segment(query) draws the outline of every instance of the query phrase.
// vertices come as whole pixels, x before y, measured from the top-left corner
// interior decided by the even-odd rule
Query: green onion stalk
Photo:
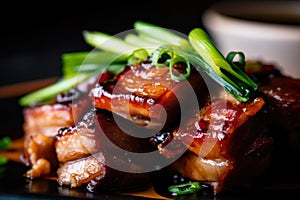
[[[172,185],[168,187],[168,191],[173,194],[180,195],[184,195],[198,192],[199,190],[203,189],[203,186],[198,182],[193,182],[192,181],[185,183],[176,185]]]
[[[85,80],[96,73],[100,73],[106,70],[113,69],[114,73],[119,73],[126,64],[134,65],[141,62],[149,57],[153,64],[158,67],[170,67],[171,78],[177,81],[189,78],[191,68],[191,64],[199,70],[203,71],[230,93],[238,100],[244,102],[255,96],[257,88],[256,83],[245,74],[245,55],[241,52],[230,52],[225,58],[220,52],[206,33],[201,28],[196,28],[190,31],[187,38],[184,37],[167,29],[148,23],[141,21],[136,21],[133,26],[137,34],[129,33],[123,38],[96,31],[88,31],[86,30],[82,32],[85,42],[99,51],[67,53],[62,55],[63,71],[63,76],[62,80],[55,84],[24,96],[20,100],[21,106],[27,106],[36,102],[41,102],[49,99],[60,92],[70,89],[80,82]],[[173,73],[174,65],[179,62],[185,63],[186,67],[185,74],[176,75]],[[238,57],[238,61],[233,61]]]
[[[10,137],[7,136],[0,139],[0,151],[3,150],[4,150],[10,147],[12,143],[12,141]],[[2,156],[0,156],[0,166],[5,164],[9,161],[8,160],[6,157]]]

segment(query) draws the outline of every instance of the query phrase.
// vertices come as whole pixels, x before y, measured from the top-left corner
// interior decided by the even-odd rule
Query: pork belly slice
[[[68,185],[73,188],[88,184],[89,183],[93,181],[97,181],[104,177],[106,173],[105,168],[105,160],[104,155],[100,152],[98,152],[86,157],[71,161],[66,162],[60,165],[60,166],[57,171],[58,178],[57,180],[60,185]]]
[[[101,189],[111,187],[106,184],[112,184],[118,187],[118,189],[131,188],[142,186],[149,183],[149,178],[148,174],[140,173],[130,173],[112,168],[111,165],[115,166],[119,166],[123,169],[132,169],[132,171],[141,167],[125,155],[129,152],[135,152],[137,153],[148,152],[154,149],[147,138],[140,138],[132,136],[128,131],[135,131],[136,124],[117,115],[114,119],[113,113],[103,110],[92,109],[84,115],[83,119],[71,127],[61,128],[55,138],[54,144],[56,153],[59,163],[59,167],[57,171],[58,177],[58,182],[62,185],[73,187],[85,187],[89,190]],[[86,165],[90,165],[90,161],[97,166],[97,173],[89,175],[86,171],[91,169]],[[101,155],[101,162],[97,162],[93,159],[94,155]],[[125,154],[119,154],[119,151],[115,151],[115,147],[122,149]],[[130,177],[130,180],[122,180],[122,178]],[[133,185],[126,185],[126,183],[132,183]],[[141,183],[143,179],[143,185]]]
[[[31,107],[24,108],[23,114],[24,118],[24,124],[23,126],[25,134],[31,135],[31,134],[35,135],[35,133],[38,133],[42,131],[44,135],[52,137],[53,136],[57,134],[58,127],[60,128],[65,126],[69,126],[74,124],[74,120],[73,118],[71,105],[67,104],[64,104],[56,103],[54,104],[49,104]]]
[[[79,89],[74,88],[56,95],[56,96],[52,101],[47,104],[38,104],[33,106],[27,107],[23,109],[23,115],[24,121],[23,125],[24,135],[24,146],[21,158],[22,162],[31,168],[26,174],[27,177],[34,178],[49,174],[57,169],[58,163],[54,146],[54,138],[62,127],[69,127],[74,125],[76,120],[77,122],[91,105],[91,99],[86,98],[82,99],[79,99],[80,95],[87,93],[77,90]]]
[[[59,133],[55,137],[54,145],[58,161],[61,163],[63,163],[91,155],[93,153],[99,150],[99,134],[95,131],[95,127],[94,123],[96,123],[97,117],[93,111],[86,113],[82,120],[75,125],[67,127],[60,128],[57,133]]]
[[[138,131],[142,132],[141,128],[129,121],[119,116],[115,116],[110,112],[102,110],[92,109],[86,113],[82,120],[73,126],[62,128],[60,129],[55,137],[54,145],[58,161],[62,163],[88,156],[98,151],[110,153],[110,150],[114,148],[113,145],[125,151],[140,153],[150,151],[154,149],[147,137],[135,137],[133,132]],[[109,144],[105,141],[111,142]]]
[[[268,120],[270,129],[271,129],[274,136],[274,149],[271,172],[277,175],[272,178],[281,181],[297,181],[300,177],[300,173],[293,173],[299,169],[300,153],[300,83],[300,79],[295,79],[287,77],[270,77],[259,87],[259,91],[263,93],[264,99],[267,101],[271,111],[270,117]],[[286,165],[286,163],[294,163],[291,165]],[[281,162],[284,157],[285,162]],[[285,174],[281,172],[285,170]]]
[[[173,132],[173,139],[182,142],[188,150],[177,160],[171,165],[184,176],[191,179],[208,183],[213,187],[215,193],[217,193],[250,183],[253,179],[258,177],[263,174],[268,167],[270,162],[273,142],[272,138],[268,134],[265,123],[266,119],[266,115],[263,107],[265,103],[263,99],[258,97],[252,101],[245,103],[241,103],[224,99],[214,101],[206,106],[182,128]],[[165,155],[171,150],[162,148]]]
[[[264,81],[264,83],[259,86],[259,90],[263,95],[264,98],[268,103],[270,105],[273,112],[272,115],[272,123],[276,124],[277,123],[287,129],[296,129],[300,130],[300,79],[295,79],[288,77],[270,77],[269,79]]]
[[[188,80],[176,81],[171,79],[168,67],[163,67],[157,68],[150,63],[144,62],[137,66],[127,66],[122,73],[121,73],[112,80],[99,84],[93,89],[94,104],[96,108],[108,110],[136,123],[141,126],[146,126],[150,128],[165,127],[176,124],[180,118],[180,108],[184,107],[187,112],[195,106],[192,102],[193,98],[197,101],[197,106],[203,104],[208,92],[204,81],[199,73],[194,68]],[[198,98],[200,96],[203,98]]]
[[[267,119],[269,128],[272,133],[274,141],[274,146],[272,164],[270,171],[273,176],[271,175],[273,179],[275,178],[280,181],[286,181],[299,180],[300,174],[293,172],[297,171],[300,166],[297,164],[300,160],[300,83],[300,79],[293,78],[282,74],[277,66],[270,64],[258,63],[253,67],[248,67],[248,74],[259,83],[258,90],[261,94],[269,108],[269,118]],[[286,165],[286,163],[294,163],[291,165]],[[284,157],[285,162],[281,162]],[[285,174],[281,172],[285,170]]]
[[[298,79],[282,75],[278,68],[274,65],[261,63],[257,63],[255,68],[250,66],[247,73],[259,84],[258,90],[261,94],[261,95],[270,107],[270,110],[272,110],[272,118],[270,118],[270,123],[274,123],[272,124],[282,126],[287,129],[300,129],[300,79]]]
[[[68,186],[74,188],[85,187],[88,191],[93,192],[109,193],[110,192],[140,191],[144,189],[149,186],[151,182],[150,177],[147,173],[130,173],[117,170],[110,167],[106,165],[105,157],[102,152],[96,152],[89,156],[71,161],[66,162],[61,164],[57,171],[58,178],[57,180],[59,185],[64,186]]]
[[[31,167],[31,169],[27,171],[25,175],[29,178],[34,178],[46,175],[57,169],[58,163],[56,156],[55,150],[53,145],[54,137],[62,126],[72,126],[74,123],[71,106],[68,104],[63,104],[55,103],[57,104],[42,105],[31,107],[25,108],[23,112],[24,116],[24,144],[21,159],[24,164]]]

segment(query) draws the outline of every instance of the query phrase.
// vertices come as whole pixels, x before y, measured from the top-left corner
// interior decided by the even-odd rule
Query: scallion
[[[224,57],[219,51],[208,36],[203,30],[199,28],[194,28],[189,34],[189,40],[191,44],[195,50],[214,71],[218,75],[224,80],[222,86],[240,101],[248,101],[254,94],[257,89],[257,85],[251,78],[246,75],[241,66],[237,66],[234,62],[228,62]],[[232,54],[228,57],[233,59]],[[240,59],[244,59],[243,55]]]
[[[191,70],[190,62],[185,58],[177,55],[175,55],[170,61],[170,68],[169,72],[170,70],[171,79],[178,81],[180,81],[186,79],[190,76]],[[183,74],[181,73],[178,74],[180,75],[176,75],[173,73],[174,67],[177,64],[182,64],[180,63],[184,63],[185,66],[186,64],[186,68],[184,70],[187,72]],[[176,69],[175,70],[176,72]]]
[[[121,56],[125,58],[126,59],[128,59],[132,52],[140,48],[136,46],[126,42],[122,39],[116,36],[112,36],[108,34],[100,32],[94,31],[83,31],[83,34],[85,42],[91,46],[102,50],[118,54],[121,58]]]
[[[104,51],[92,51],[90,52],[79,52],[65,53],[61,55],[62,64],[63,76],[65,77],[69,77],[75,75],[80,71],[93,71],[101,69],[99,68],[104,68],[112,64],[119,63],[125,63],[127,62],[127,58],[121,57],[117,54],[115,53]]]
[[[89,78],[90,76],[91,75],[87,74],[82,73],[67,79],[62,79],[59,81],[51,85],[38,90],[28,94],[24,96],[19,99],[19,104],[22,106],[28,106],[43,102],[49,100],[55,96],[57,94],[66,91],[70,89],[79,83]]]
[[[11,144],[12,142],[10,137],[6,136],[7,137],[2,137],[4,138],[0,139],[0,150],[2,150],[8,148]]]
[[[140,63],[148,58],[149,56],[148,52],[144,49],[137,49],[139,50],[135,50],[129,58],[127,62],[128,64],[133,66]]]
[[[124,38],[125,42],[129,42],[128,43],[139,47],[140,48],[147,49],[149,53],[151,53],[161,45],[161,42],[149,41],[148,42],[147,38],[140,37],[140,36],[135,34],[129,33]]]
[[[146,56],[150,57],[154,65],[158,67],[169,66],[171,77],[175,80],[187,79],[190,74],[190,63],[197,69],[204,71],[214,80],[237,99],[243,102],[247,101],[256,94],[257,84],[249,77],[245,73],[245,55],[241,52],[230,52],[225,58],[215,46],[204,30],[196,28],[189,33],[187,38],[169,30],[152,24],[137,20],[134,24],[134,28],[137,33],[137,35],[131,33],[126,35],[124,39],[101,32],[91,31],[82,31],[85,42],[91,46],[101,51],[97,52],[82,52],[65,54],[62,56],[63,66],[63,79],[55,84],[26,95],[19,100],[20,105],[26,106],[49,99],[55,95],[72,87],[88,78],[95,73],[99,73],[105,69],[112,69],[118,74],[126,64],[135,64],[142,61]],[[173,74],[173,65],[179,61],[187,64],[186,73],[178,76]],[[238,61],[233,60],[238,56]]]
[[[149,23],[142,21],[136,21],[134,24],[134,28],[137,32],[140,35],[144,35],[149,38],[153,38],[153,41],[159,41],[164,44],[170,44],[182,47],[183,48],[190,49],[190,46],[189,41],[182,36],[179,36],[178,34],[171,31],[165,28]]]
[[[177,195],[182,195],[194,193],[202,189],[204,187],[198,182],[190,182],[186,183],[176,185],[173,185],[168,187],[168,191]]]
[[[169,66],[170,60],[173,57],[174,53],[173,48],[172,48],[168,45],[163,45],[161,46],[155,50],[151,56],[152,64],[156,66],[157,67],[162,67]]]
[[[10,147],[12,143],[12,141],[10,137],[6,136],[7,137],[3,137],[1,140],[0,138],[0,150],[3,150]],[[0,156],[0,165],[3,165],[7,163],[8,162],[8,158],[4,157],[5,156]]]

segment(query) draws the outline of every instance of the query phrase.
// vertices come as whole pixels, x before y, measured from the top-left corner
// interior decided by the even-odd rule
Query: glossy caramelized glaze
[[[185,144],[186,144],[190,151],[194,152],[197,155],[203,157],[226,157],[229,152],[228,151],[230,138],[234,136],[233,133],[253,116],[260,111],[265,103],[262,98],[256,98],[255,100],[247,103],[235,103],[225,100],[220,100],[206,106],[199,114],[194,120],[189,122],[189,125],[185,126],[183,130],[179,130],[174,134],[176,138],[180,140]]]
[[[185,176],[191,179],[206,182],[211,185],[216,193],[226,190],[226,187],[235,187],[246,180],[250,180],[252,175],[256,176],[264,171],[269,163],[273,141],[271,137],[265,134],[266,125],[264,109],[265,101],[259,97],[246,103],[241,103],[224,99],[213,102],[209,104],[200,111],[199,114],[189,121],[185,127],[174,132],[174,139],[182,142],[189,150],[172,165]],[[246,166],[255,164],[257,166],[252,169]]]
[[[184,98],[188,101],[189,96],[185,95],[185,88],[192,87],[196,96],[199,94],[206,96],[207,92],[206,86],[200,74],[195,70],[187,80],[180,81],[176,81],[171,78],[168,67],[157,67],[148,62],[144,62],[136,66],[127,66],[123,71],[112,80],[98,84],[93,90],[94,104],[97,109],[104,109],[120,115],[129,120],[141,125],[149,125],[149,123],[156,124],[154,123],[161,124],[166,120],[164,115],[166,111],[169,118],[167,121],[175,120],[180,117],[180,113],[176,112],[180,109],[178,98]]]

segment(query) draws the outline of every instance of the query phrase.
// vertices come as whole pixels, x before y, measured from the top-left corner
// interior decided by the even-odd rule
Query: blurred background
[[[108,33],[113,35],[133,28],[133,23],[137,20],[142,20],[186,34],[193,28],[198,27],[205,29],[201,18],[204,11],[214,4],[222,0],[176,0],[128,1],[109,1],[108,0],[95,2],[89,1],[64,1],[64,3],[55,3],[51,1],[43,1],[35,3],[25,2],[18,3],[14,1],[8,2],[6,6],[2,6],[2,12],[0,12],[1,27],[0,38],[0,86],[31,80],[39,79],[47,77],[60,76],[61,72],[61,53],[82,51],[92,49],[84,41],[82,35],[83,30],[99,31]]]
[[[148,1],[106,1],[95,2],[87,1],[56,3],[52,3],[52,1],[43,1],[32,4],[26,1],[21,3],[9,2],[7,6],[3,7],[0,16],[1,21],[0,54],[0,85],[6,85],[14,83],[54,76],[59,76],[61,72],[61,54],[67,52],[74,52],[92,49],[84,41],[82,35],[82,30],[92,30],[104,32],[111,34],[116,34],[133,28],[133,23],[137,20],[142,20],[175,30],[180,32],[186,34],[194,27],[202,27],[201,15],[204,10],[218,0],[168,0],[160,1],[156,0]]]

